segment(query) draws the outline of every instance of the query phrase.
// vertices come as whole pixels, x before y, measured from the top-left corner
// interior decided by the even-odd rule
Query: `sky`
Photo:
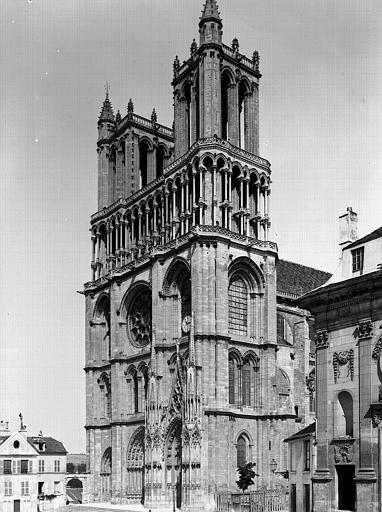
[[[97,187],[97,120],[108,81],[113,108],[124,116],[130,96],[133,100],[136,113],[149,117],[154,106],[160,123],[171,126],[173,115],[171,82],[173,58],[187,59],[192,38],[198,39],[198,21],[204,0],[0,0],[0,232],[0,419],[10,421],[12,429],[18,428],[18,415],[21,411],[31,436],[41,431],[62,441],[70,452],[85,452],[84,297],[77,293],[90,278],[90,215],[96,211]],[[338,264],[338,218],[350,205],[359,217],[359,237],[381,226],[382,168],[382,49],[380,30],[382,23],[382,1],[373,0],[219,0],[225,45],[238,36],[240,51],[250,57],[255,49],[260,52],[260,155],[272,163],[271,239],[279,244],[279,257],[332,272]]]

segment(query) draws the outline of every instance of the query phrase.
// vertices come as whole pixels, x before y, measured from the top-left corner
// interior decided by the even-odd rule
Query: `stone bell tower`
[[[281,441],[293,431],[294,412],[288,376],[278,367],[276,325],[276,244],[268,240],[271,164],[259,155],[258,115],[259,57],[256,51],[250,59],[240,52],[237,38],[228,46],[222,43],[223,24],[215,0],[206,0],[199,23],[199,46],[194,38],[188,58],[182,64],[177,56],[173,65],[174,131],[160,124],[155,109],[150,120],[136,114],[131,99],[125,116],[114,114],[107,94],[99,120],[99,211],[91,217],[92,249],[92,280],[85,284],[86,308],[87,448],[92,501],[141,502],[151,509],[176,505],[183,510],[202,510],[211,506],[217,492],[236,489],[237,467],[250,461],[257,462],[257,486],[272,487],[277,476],[271,471],[271,461],[276,455],[281,468],[286,469],[286,448]]]

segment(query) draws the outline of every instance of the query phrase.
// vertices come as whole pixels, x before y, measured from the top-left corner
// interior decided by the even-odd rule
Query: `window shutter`
[[[14,474],[17,473],[17,463],[14,459],[13,464],[13,472]]]
[[[4,464],[3,460],[0,460],[0,474],[3,474],[4,472]]]
[[[33,473],[33,462],[31,459],[29,462],[29,473]]]
[[[17,460],[17,473],[21,473],[21,460]]]

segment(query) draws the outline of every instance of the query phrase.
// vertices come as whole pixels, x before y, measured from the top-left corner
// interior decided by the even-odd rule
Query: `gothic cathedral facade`
[[[236,490],[237,468],[247,462],[256,462],[256,488],[274,488],[288,484],[282,474],[287,468],[287,447],[282,441],[307,421],[312,413],[312,394],[306,379],[314,365],[306,313],[291,305],[295,294],[292,276],[301,275],[302,266],[278,260],[277,245],[269,240],[271,164],[259,155],[259,57],[256,51],[250,59],[240,53],[237,38],[230,47],[222,43],[222,22],[215,0],[206,0],[199,24],[200,42],[192,41],[190,56],[185,62],[174,60],[174,130],[159,124],[155,110],[149,120],[136,114],[131,99],[125,117],[114,113],[107,92],[98,123],[98,212],[91,217],[92,280],[85,284],[86,310],[86,335],[87,451],[90,474],[88,501],[140,502],[150,509],[176,506],[184,510],[209,508],[219,491]],[[314,269],[311,289],[327,279]]]

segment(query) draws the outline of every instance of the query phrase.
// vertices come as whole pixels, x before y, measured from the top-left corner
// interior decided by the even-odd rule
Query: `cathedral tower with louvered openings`
[[[107,92],[98,122],[98,212],[91,216],[92,278],[83,288],[86,299],[86,350],[87,448],[89,476],[89,502],[140,503],[151,509],[177,506],[183,510],[202,510],[212,507],[220,492],[237,491],[237,468],[248,462],[256,462],[255,489],[270,489],[288,484],[281,474],[287,469],[287,446],[282,441],[297,430],[295,422],[309,419],[309,392],[304,382],[309,369],[309,341],[306,317],[289,304],[293,292],[276,290],[277,245],[269,240],[271,173],[270,163],[259,155],[259,54],[255,50],[250,59],[241,53],[236,37],[230,47],[222,43],[222,21],[215,0],[206,0],[199,23],[199,42],[193,39],[188,60],[173,62],[174,130],[160,124],[155,109],[149,119],[137,115],[130,99],[125,116],[114,112]]]

